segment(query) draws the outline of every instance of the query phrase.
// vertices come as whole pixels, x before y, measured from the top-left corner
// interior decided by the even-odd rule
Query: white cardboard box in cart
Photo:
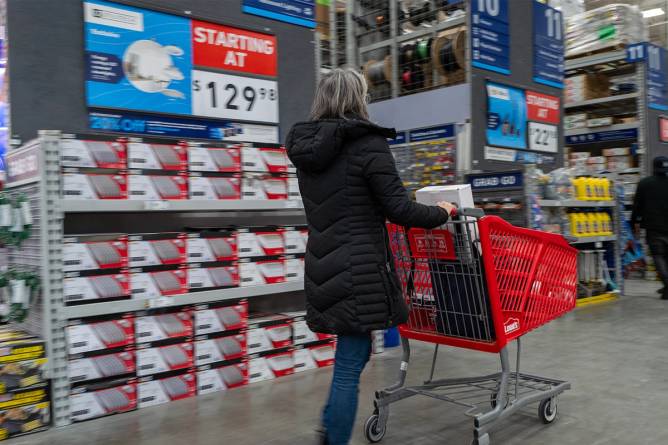
[[[460,184],[458,185],[453,185],[433,186],[425,187],[416,191],[416,198],[417,202],[428,205],[436,205],[438,202],[445,201],[457,204],[458,208],[474,208],[474,203],[471,186],[468,184]]]

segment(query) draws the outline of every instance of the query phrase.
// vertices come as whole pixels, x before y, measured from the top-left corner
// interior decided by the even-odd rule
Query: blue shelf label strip
[[[619,141],[624,140],[637,139],[638,135],[638,129],[627,129],[623,130],[613,130],[576,135],[566,136],[566,143],[569,145],[588,144],[598,142]]]
[[[446,139],[453,138],[455,134],[454,124],[449,124],[417,129],[408,131],[409,142],[422,142],[441,139]]]

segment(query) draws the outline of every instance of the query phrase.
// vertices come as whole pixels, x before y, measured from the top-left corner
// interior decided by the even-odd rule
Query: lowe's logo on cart
[[[516,331],[520,329],[520,320],[516,318],[510,318],[505,322],[504,326],[504,330],[506,334],[509,334]]]

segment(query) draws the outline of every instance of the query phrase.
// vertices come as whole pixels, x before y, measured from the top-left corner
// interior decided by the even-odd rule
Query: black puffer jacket
[[[307,297],[307,322],[315,332],[342,334],[358,334],[394,326],[407,321],[407,308],[403,301],[389,251],[385,223],[386,219],[405,226],[431,228],[444,224],[448,219],[447,212],[440,208],[418,204],[410,199],[400,179],[386,139],[395,135],[395,130],[379,127],[366,121],[334,119],[295,124],[287,138],[288,155],[297,168],[300,187],[309,227],[309,237],[305,261],[305,289]]]

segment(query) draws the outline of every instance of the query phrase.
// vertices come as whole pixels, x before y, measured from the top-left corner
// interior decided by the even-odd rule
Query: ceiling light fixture
[[[650,9],[642,11],[643,17],[646,18],[650,18],[660,16],[665,14],[665,11],[661,8],[652,8],[654,9]]]

